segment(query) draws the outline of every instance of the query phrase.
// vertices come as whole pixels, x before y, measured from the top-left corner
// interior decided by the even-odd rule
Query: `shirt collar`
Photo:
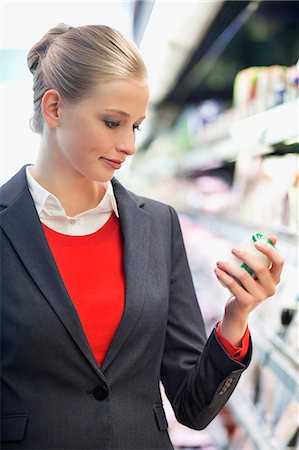
[[[62,211],[66,217],[65,211],[57,197],[52,194],[42,187],[34,178],[31,174],[29,168],[31,166],[26,166],[26,173],[29,190],[33,198],[38,214],[41,215],[43,211],[50,213],[50,215],[55,215],[55,212],[61,215]],[[78,216],[81,216],[92,211],[97,210],[100,212],[114,212],[118,218],[119,214],[113,188],[111,181],[106,182],[106,191],[104,196],[98,205],[94,209],[78,214]]]

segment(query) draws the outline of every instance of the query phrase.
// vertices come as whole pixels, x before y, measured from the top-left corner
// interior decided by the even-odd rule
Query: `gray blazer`
[[[243,363],[233,361],[226,353],[218,341],[214,329],[207,341],[203,321],[196,297],[187,260],[177,215],[172,208],[156,201],[139,197],[128,191],[114,178],[113,185],[120,214],[120,221],[124,239],[124,262],[126,282],[126,299],[123,317],[102,365],[98,367],[88,344],[77,313],[61,278],[49,248],[32,198],[29,192],[24,167],[0,189],[1,209],[1,276],[2,390],[1,431],[2,449],[65,449],[164,450],[173,448],[169,438],[159,387],[161,379],[178,420],[192,429],[202,429],[212,420],[226,402],[234,389],[242,372],[249,364],[251,348]]]

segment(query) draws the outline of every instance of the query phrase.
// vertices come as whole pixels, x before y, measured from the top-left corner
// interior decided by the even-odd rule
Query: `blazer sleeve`
[[[207,338],[203,318],[198,303],[187,258],[178,217],[174,209],[170,207],[172,226],[172,263],[170,287],[169,312],[164,352],[161,371],[161,378],[167,396],[172,406],[177,419],[181,423],[193,429],[202,429],[207,426],[225,404],[234,390],[241,375],[248,365],[251,358],[252,346],[250,341],[248,353],[241,362],[233,360],[225,351],[218,340],[215,327],[208,339]]]

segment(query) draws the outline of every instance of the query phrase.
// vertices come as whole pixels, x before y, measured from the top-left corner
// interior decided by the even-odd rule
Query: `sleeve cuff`
[[[242,338],[240,347],[236,347],[231,344],[221,333],[220,328],[220,321],[217,325],[216,330],[217,337],[220,343],[228,355],[233,359],[239,362],[241,362],[246,355],[248,351],[249,347],[250,335],[248,325],[245,332]]]

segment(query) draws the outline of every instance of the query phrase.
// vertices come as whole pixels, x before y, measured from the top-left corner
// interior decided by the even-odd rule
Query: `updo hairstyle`
[[[34,109],[31,125],[32,130],[40,134],[43,129],[43,118],[41,110],[41,101],[45,92],[50,89],[55,89],[68,101],[80,100],[92,92],[93,87],[102,82],[110,81],[114,79],[135,78],[147,78],[147,72],[143,61],[135,44],[131,42],[120,32],[105,25],[92,25],[73,27],[63,24],[59,24],[47,32],[42,39],[35,44],[28,53],[27,59],[28,67],[33,75]]]

